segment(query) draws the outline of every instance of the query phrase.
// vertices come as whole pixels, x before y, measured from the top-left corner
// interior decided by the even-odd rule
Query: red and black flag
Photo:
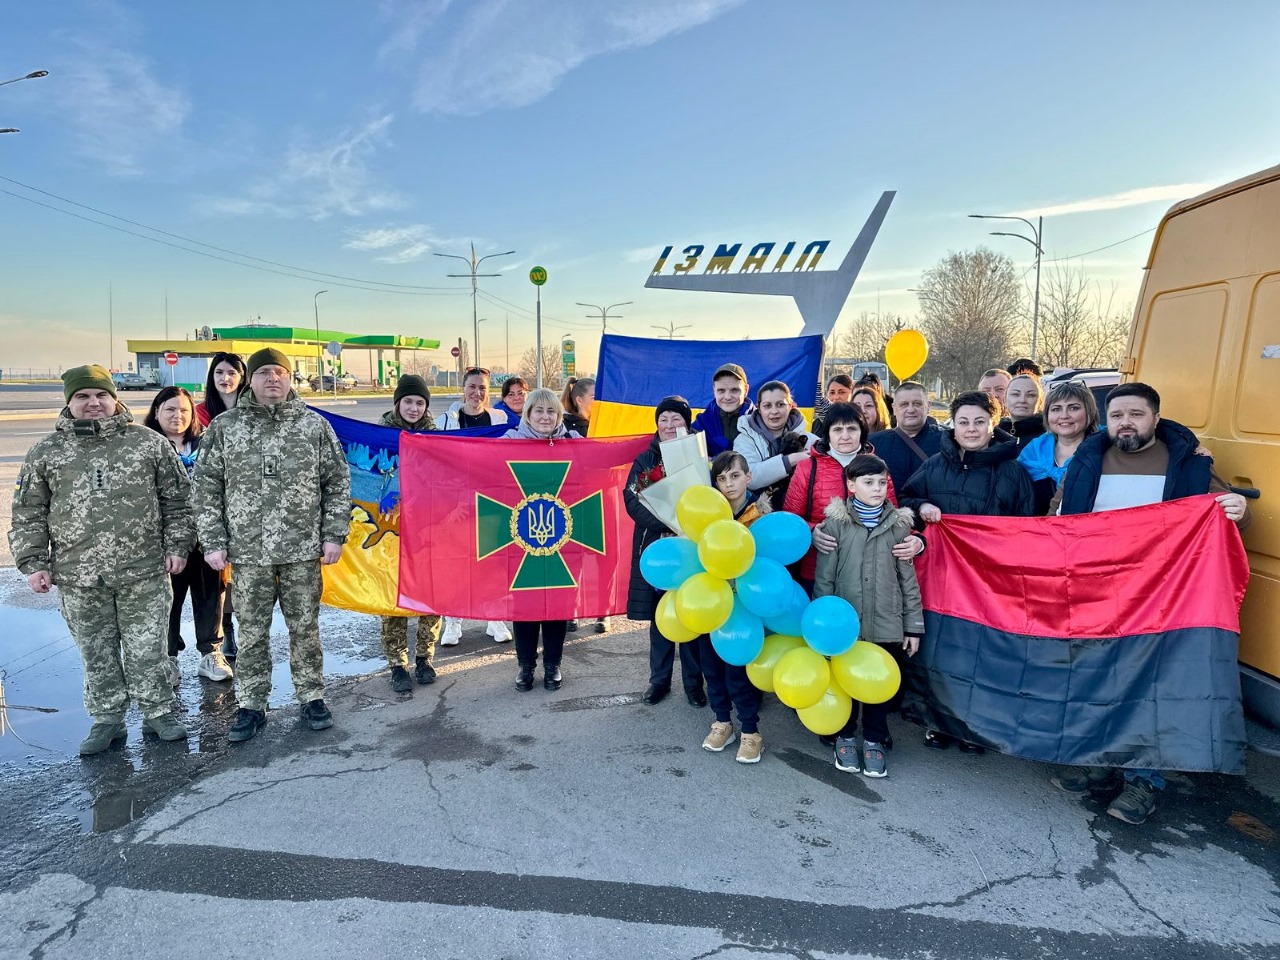
[[[909,671],[906,714],[939,731],[1020,757],[1057,763],[1243,774],[1246,742],[1237,661],[1239,611],[1250,572],[1239,533],[1210,495],[1118,511],[1067,517],[1021,519],[951,516],[930,527],[928,551],[919,563],[927,635]]]

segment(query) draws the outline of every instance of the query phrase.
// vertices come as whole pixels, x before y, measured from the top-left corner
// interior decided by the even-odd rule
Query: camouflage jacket
[[[263,405],[247,390],[234,408],[213,419],[202,440],[193,482],[196,525],[202,550],[207,553],[225,549],[232,564],[274,565],[319,559],[323,542],[346,543],[351,513],[349,468],[334,430],[323,417],[307,408],[292,390],[280,404]]]
[[[132,414],[120,403],[114,416],[101,420],[74,420],[67,408],[59,415],[54,433],[34,444],[25,458],[14,493],[10,545],[17,567],[26,575],[49,570],[54,583],[82,586],[116,586],[163,574],[166,554],[186,558],[195,545],[189,505],[190,483],[171,443],[157,432],[134,424]]]
[[[393,409],[384,413],[379,420],[380,425],[392,427],[405,431],[414,432],[421,432],[436,431],[437,427],[429,412],[424,413],[423,417],[414,424],[407,423],[403,418],[399,416],[398,411]]]

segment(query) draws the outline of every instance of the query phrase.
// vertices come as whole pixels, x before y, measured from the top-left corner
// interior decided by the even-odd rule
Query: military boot
[[[519,666],[519,672],[515,682],[515,686],[518,691],[526,692],[531,690],[534,682],[535,664],[529,663],[521,663]]]
[[[144,719],[142,726],[144,733],[149,732],[153,733],[163,740],[168,741],[175,741],[188,739],[189,732],[187,727],[179,721],[173,713],[168,713],[156,717]]]
[[[99,754],[118,742],[124,742],[127,738],[127,730],[125,724],[121,721],[113,722],[94,722],[88,735],[81,743],[79,747],[79,755],[84,756]]]

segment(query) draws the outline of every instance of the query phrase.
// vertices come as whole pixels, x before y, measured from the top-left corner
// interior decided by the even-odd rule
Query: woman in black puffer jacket
[[[659,442],[675,439],[678,429],[691,430],[692,413],[688,402],[681,396],[669,396],[660,401],[655,412],[657,429],[650,445],[633,463],[624,492],[626,509],[634,522],[632,565],[626,616],[633,620],[650,621],[650,681],[642,700],[653,706],[666,697],[671,687],[676,647],[679,648],[683,684],[690,704],[701,707],[707,704],[696,642],[675,644],[660,633],[653,621],[658,601],[662,594],[646,581],[640,571],[640,556],[649,544],[665,536],[675,535],[640,500],[637,493],[663,477]]]
[[[1027,517],[1036,515],[1034,490],[1031,478],[1017,458],[1020,449],[1015,438],[995,427],[996,407],[991,396],[975,391],[960,394],[951,402],[952,429],[943,431],[940,452],[924,462],[901,491],[899,505],[914,510],[927,523],[937,523],[944,514]],[[918,704],[903,713],[913,713],[929,727],[933,721],[927,682],[913,663],[903,670],[903,693]],[[927,727],[924,742],[935,749],[946,749],[954,738]],[[983,746],[961,739],[954,740],[963,752],[983,753]]]
[[[1030,476],[1017,459],[1020,450],[1015,439],[994,427],[995,409],[991,397],[976,391],[959,394],[951,403],[952,429],[943,432],[940,453],[929,458],[912,476],[899,495],[900,505],[916,511],[926,523],[936,522],[945,514],[997,516],[1035,516],[1035,498]]]

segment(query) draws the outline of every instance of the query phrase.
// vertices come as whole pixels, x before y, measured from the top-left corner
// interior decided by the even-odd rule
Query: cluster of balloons
[[[728,501],[712,486],[689,488],[677,503],[677,518],[686,536],[663,538],[649,545],[639,559],[642,576],[663,593],[654,618],[660,634],[678,644],[708,633],[714,649],[726,663],[745,667],[751,683],[796,709],[802,723],[815,733],[836,734],[850,718],[853,698],[866,703],[886,702],[897,690],[901,679],[896,662],[878,643],[858,643],[859,619],[854,607],[842,598],[829,596],[810,601],[803,588],[793,580],[785,567],[803,558],[811,543],[810,527],[796,514],[777,512],[759,517],[750,528],[733,519]]]

